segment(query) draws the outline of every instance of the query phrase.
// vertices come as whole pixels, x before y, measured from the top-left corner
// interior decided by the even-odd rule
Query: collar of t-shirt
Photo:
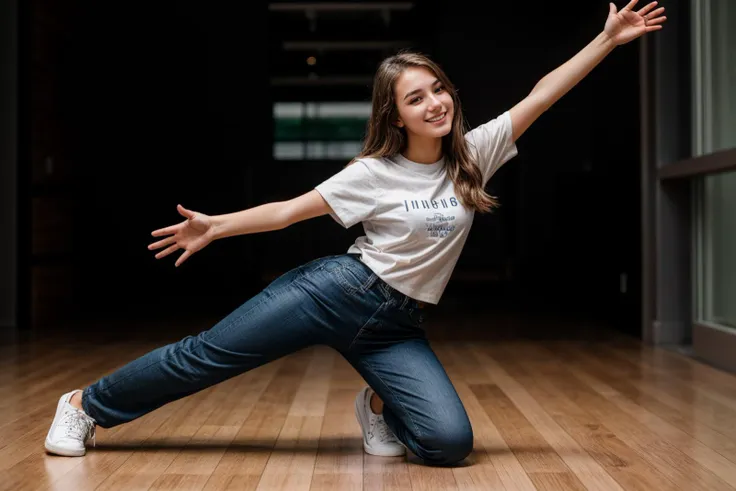
[[[393,156],[393,161],[398,165],[408,170],[425,175],[429,177],[434,177],[439,175],[443,168],[445,161],[444,157],[435,162],[427,164],[419,163],[409,160],[400,153]]]

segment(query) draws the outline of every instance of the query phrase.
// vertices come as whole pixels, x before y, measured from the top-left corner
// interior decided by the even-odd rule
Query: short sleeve
[[[349,228],[357,223],[370,219],[376,210],[378,190],[375,181],[375,177],[365,162],[358,160],[344,168],[339,172],[315,187],[332,209],[334,213],[330,213],[333,219],[345,228]]]
[[[506,162],[517,155],[518,151],[513,138],[513,132],[510,112],[506,111],[499,116],[469,131],[465,136],[470,144],[470,148],[483,175],[483,186],[487,183],[491,176]]]

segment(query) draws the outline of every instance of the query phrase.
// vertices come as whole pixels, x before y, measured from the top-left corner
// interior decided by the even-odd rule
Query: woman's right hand
[[[177,204],[177,210],[185,219],[182,223],[153,231],[151,235],[155,237],[170,236],[148,246],[149,250],[159,249],[168,246],[167,248],[155,255],[156,259],[162,258],[180,249],[185,249],[174,265],[178,267],[194,253],[202,249],[214,240],[214,232],[211,217],[207,215],[189,210]]]

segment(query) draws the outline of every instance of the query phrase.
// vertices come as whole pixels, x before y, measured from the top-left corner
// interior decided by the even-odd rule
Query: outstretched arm
[[[535,120],[579,82],[617,46],[627,43],[647,33],[661,29],[666,17],[661,15],[666,10],[662,7],[654,10],[658,2],[654,1],[635,12],[633,9],[639,0],[632,0],[620,12],[612,2],[604,29],[599,35],[572,58],[540,80],[528,96],[518,103],[509,111],[511,116],[514,140],[518,139],[530,126]]]
[[[358,160],[346,167],[308,192],[289,200],[268,203],[248,209],[226,214],[211,216],[190,210],[178,205],[176,210],[186,219],[177,224],[153,231],[153,237],[166,237],[149,245],[149,250],[167,248],[156,254],[157,260],[181,249],[185,250],[174,264],[178,267],[193,254],[215,240],[232,236],[279,230],[305,220],[329,214],[343,226],[348,227],[355,223],[369,219],[374,213],[376,206],[375,194],[377,186],[374,175],[365,162]]]
[[[149,245],[148,250],[167,248],[154,255],[158,260],[180,249],[184,250],[175,263],[177,268],[194,253],[202,249],[214,240],[237,235],[250,234],[283,229],[295,223],[330,213],[332,209],[317,191],[313,190],[287,201],[273,202],[233,213],[211,216],[190,210],[178,205],[177,210],[184,220],[178,224],[153,231],[152,236],[165,238]]]
[[[252,208],[228,214],[213,216],[213,238],[218,239],[238,235],[257,233],[283,229],[295,223],[330,213],[331,209],[319,193],[313,190],[287,201],[274,202],[265,204]]]

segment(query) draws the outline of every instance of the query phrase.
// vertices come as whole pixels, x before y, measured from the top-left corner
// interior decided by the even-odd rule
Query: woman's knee
[[[418,439],[418,445],[417,454],[427,465],[453,465],[459,463],[472,453],[474,436],[471,426],[468,424],[464,425],[450,426],[438,428],[433,432]]]

